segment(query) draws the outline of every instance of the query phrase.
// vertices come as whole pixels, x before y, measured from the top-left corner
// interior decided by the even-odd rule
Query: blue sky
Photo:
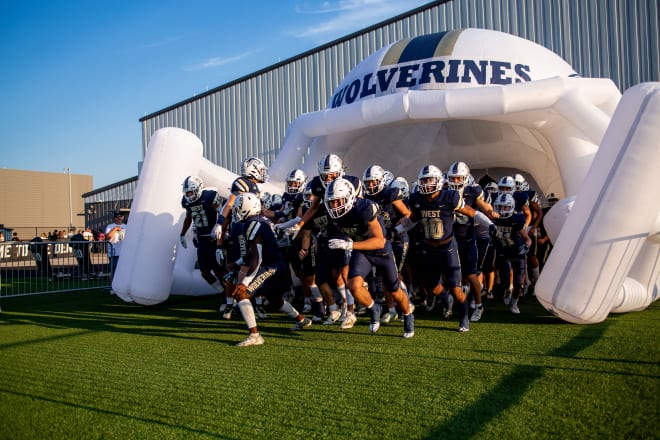
[[[287,0],[270,1],[180,0],[97,0],[0,0],[0,135],[0,168],[53,172],[61,172],[68,166],[72,173],[92,175],[97,188],[137,175],[137,164],[141,157],[141,117],[313,48],[430,2],[417,0],[355,0],[321,1]]]

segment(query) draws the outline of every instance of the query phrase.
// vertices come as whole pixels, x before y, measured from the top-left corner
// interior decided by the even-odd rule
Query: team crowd
[[[227,299],[219,306],[224,319],[230,319],[238,310],[249,330],[249,335],[239,346],[259,345],[264,343],[256,321],[267,318],[266,308],[283,312],[295,321],[292,330],[302,330],[316,323],[327,325],[340,324],[342,329],[351,329],[362,313],[368,318],[371,332],[376,333],[382,325],[402,320],[404,338],[414,338],[414,303],[428,312],[438,309],[447,320],[457,311],[460,333],[469,331],[471,322],[479,321],[484,314],[483,298],[501,298],[513,314],[519,314],[519,297],[531,294],[552,246],[541,224],[544,212],[558,200],[551,194],[546,197],[548,207],[541,208],[539,197],[522,175],[504,176],[481,186],[475,182],[466,163],[454,162],[445,173],[433,165],[424,165],[413,185],[376,164],[366,168],[361,177],[346,175],[341,157],[329,153],[318,163],[318,175],[311,177],[298,168],[288,173],[284,194],[261,194],[258,184],[268,181],[267,168],[261,159],[252,157],[243,161],[240,176],[233,182],[230,195],[225,201],[215,189],[205,188],[199,176],[188,176],[183,183],[182,207],[187,211],[180,235],[180,246],[187,248],[186,232],[192,227],[201,276]],[[293,289],[291,272],[299,279],[300,289]],[[302,305],[300,313],[293,304]]]

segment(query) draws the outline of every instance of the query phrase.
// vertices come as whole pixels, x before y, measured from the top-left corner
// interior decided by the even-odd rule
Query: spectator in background
[[[105,230],[105,234],[106,238],[111,245],[108,249],[108,255],[110,259],[112,276],[113,275],[117,266],[121,251],[121,246],[124,239],[125,231],[125,225],[123,224],[124,216],[120,211],[115,211],[113,218],[114,222],[108,225]]]
[[[4,240],[5,242],[4,231],[0,231],[0,242],[4,242]]]
[[[85,240],[90,241],[94,241],[94,236],[91,230],[91,228],[87,227],[87,229],[86,227],[82,233],[82,234]]]
[[[18,237],[18,233],[16,232],[13,233],[12,241],[20,241],[20,238]]]

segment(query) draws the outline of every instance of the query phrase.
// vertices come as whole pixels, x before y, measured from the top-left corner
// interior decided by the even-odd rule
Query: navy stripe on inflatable
[[[399,58],[399,63],[424,59],[431,58],[433,57],[438,45],[447,32],[441,32],[428,35],[425,35],[414,38],[409,42]]]

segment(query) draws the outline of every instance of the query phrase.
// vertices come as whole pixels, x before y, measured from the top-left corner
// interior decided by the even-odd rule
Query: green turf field
[[[506,439],[552,438],[561,439],[653,439],[659,436],[660,346],[656,341],[660,330],[660,304],[653,304],[647,311],[612,316],[600,324],[585,326],[568,324],[548,314],[533,298],[521,301],[521,316],[512,316],[504,306],[488,300],[483,322],[473,324],[471,333],[459,334],[457,320],[445,321],[436,314],[417,313],[415,339],[403,340],[401,322],[384,327],[375,335],[369,334],[368,319],[362,316],[352,330],[319,325],[303,332],[289,332],[292,322],[282,314],[273,314],[260,324],[266,345],[239,349],[233,345],[247,335],[242,320],[223,321],[217,308],[219,297],[175,297],[156,307],[129,305],[101,290],[0,299],[0,439],[190,439],[194,438],[263,439],[456,439],[479,438]]]

